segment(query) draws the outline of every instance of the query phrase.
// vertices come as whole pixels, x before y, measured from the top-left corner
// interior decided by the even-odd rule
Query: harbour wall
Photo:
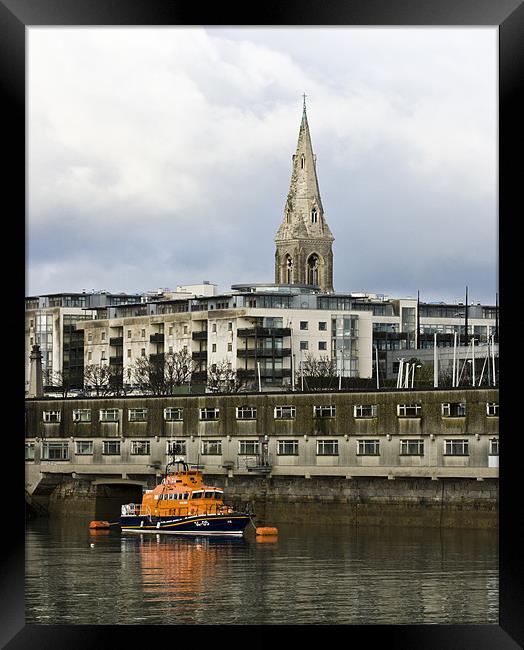
[[[225,501],[240,506],[253,504],[256,525],[278,525],[284,523],[316,523],[364,526],[368,525],[407,526],[442,528],[496,529],[498,525],[498,479],[491,479],[480,481],[469,479],[415,479],[359,478],[350,480],[340,477],[313,477],[309,479],[294,477],[241,477],[213,476],[208,478],[210,483],[224,488]],[[99,484],[83,480],[65,478],[43,502],[51,517],[74,516],[117,521],[121,504],[141,501],[142,486],[134,484]]]

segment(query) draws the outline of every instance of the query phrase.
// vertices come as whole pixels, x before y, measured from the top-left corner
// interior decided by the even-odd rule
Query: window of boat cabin
[[[178,408],[170,407],[164,409],[164,421],[183,421],[183,408]]]
[[[214,497],[214,492],[212,491],[205,491],[204,496],[204,498],[209,499],[215,498]]]
[[[219,419],[219,409],[217,408],[200,408],[200,420],[204,421],[215,420]]]
[[[59,410],[52,410],[48,411],[43,411],[43,421],[46,423],[59,423],[61,420],[61,411]]]
[[[203,498],[203,491],[199,491],[197,492],[193,492],[192,495],[192,499],[198,499]]]

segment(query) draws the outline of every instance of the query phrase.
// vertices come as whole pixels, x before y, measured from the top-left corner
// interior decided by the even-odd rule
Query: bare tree
[[[109,365],[99,364],[91,364],[84,367],[84,384],[85,390],[91,393],[98,397],[102,397],[112,394],[114,390],[114,372]]]
[[[133,384],[140,392],[156,395],[169,395],[173,394],[175,387],[189,383],[193,369],[193,362],[190,353],[185,349],[176,352],[146,357],[141,357],[136,360],[130,370],[130,377]]]
[[[308,354],[295,373],[295,386],[302,387],[302,382],[305,390],[328,390],[337,388],[337,372],[335,360],[331,359],[326,355],[320,356],[318,358]]]
[[[246,382],[238,377],[237,371],[231,365],[228,361],[224,360],[209,367],[207,373],[207,389],[214,392],[229,393],[233,393],[240,392],[246,389]]]
[[[62,397],[67,398],[76,383],[75,380],[79,378],[69,370],[65,370],[61,371],[46,371],[45,385],[51,389]]]

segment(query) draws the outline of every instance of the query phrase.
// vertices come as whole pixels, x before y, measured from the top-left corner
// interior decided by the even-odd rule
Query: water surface
[[[304,525],[279,525],[279,538],[256,542],[252,528],[245,539],[195,538],[155,535],[120,534],[119,530],[91,534],[85,519],[43,520],[28,522],[26,533],[26,622],[44,624],[470,624],[498,623],[498,533],[491,531]]]

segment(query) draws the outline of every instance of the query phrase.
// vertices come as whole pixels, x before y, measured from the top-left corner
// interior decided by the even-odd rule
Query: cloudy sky
[[[274,236],[283,216],[302,111],[302,93],[307,93],[307,110],[325,216],[334,236],[334,283],[336,292],[365,291],[400,297],[421,295],[422,300],[462,301],[466,284],[471,300],[494,303],[497,286],[497,93],[497,28],[73,28],[30,28],[28,32],[28,182],[26,294],[101,290],[135,292],[209,280],[227,292],[235,282],[274,282]]]

